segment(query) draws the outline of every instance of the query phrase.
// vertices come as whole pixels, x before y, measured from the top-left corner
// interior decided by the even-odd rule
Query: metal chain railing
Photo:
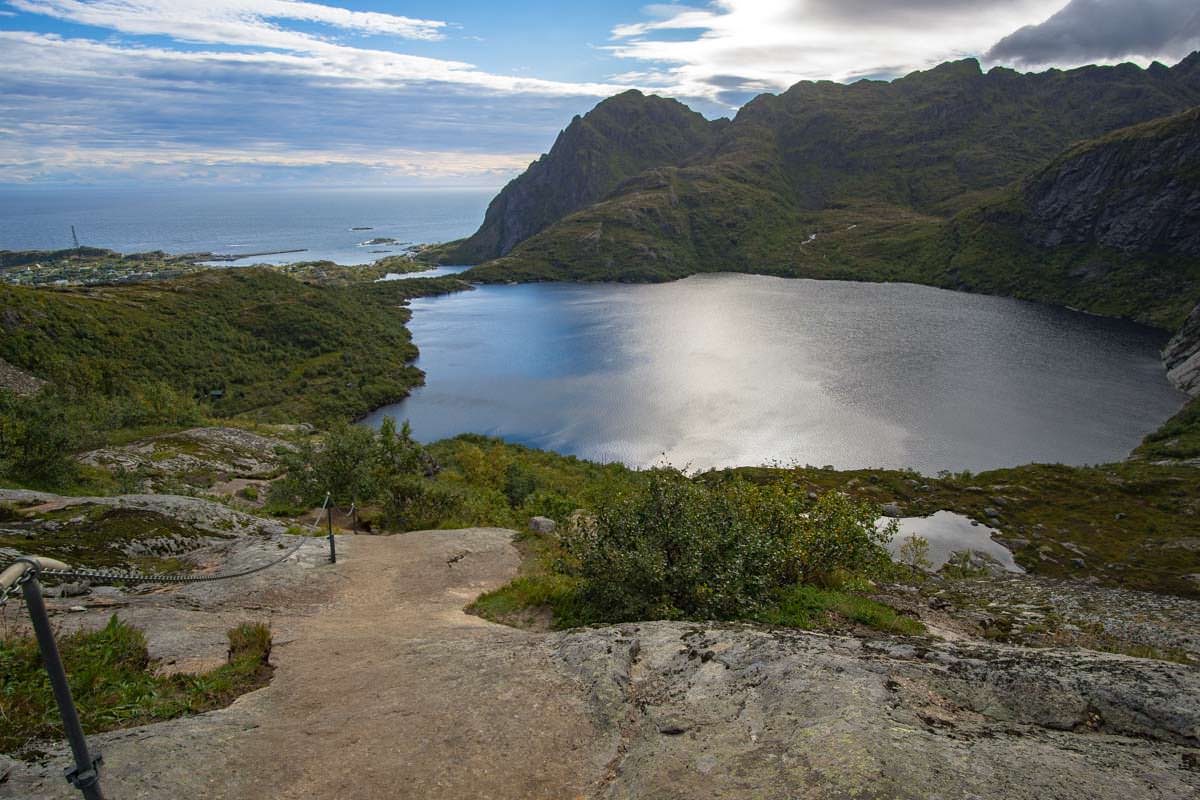
[[[0,573],[0,608],[4,607],[10,598],[18,592],[23,594],[43,659],[64,725],[64,729],[74,757],[74,766],[65,773],[66,779],[81,792],[86,800],[104,800],[99,785],[99,767],[102,763],[102,756],[90,754],[79,720],[45,605],[39,578],[72,579],[100,583],[153,583],[172,584],[208,582],[240,578],[274,567],[297,553],[306,542],[301,541],[285,553],[267,563],[229,573],[214,575],[192,574],[152,574],[129,570],[120,571],[74,568],[52,559],[33,556],[20,556]],[[332,517],[333,509],[328,492],[312,528],[317,531],[323,516],[327,522],[331,564],[336,562],[336,548]],[[349,513],[356,521],[357,504],[352,504]]]

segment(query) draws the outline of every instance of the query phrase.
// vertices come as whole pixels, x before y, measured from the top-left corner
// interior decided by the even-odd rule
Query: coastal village
[[[425,270],[431,267],[414,261],[414,255],[420,251],[420,246],[383,239],[382,242],[401,245],[402,253],[386,255],[368,264],[349,267],[325,260],[303,261],[280,265],[253,263],[250,259],[300,251],[281,251],[234,255],[217,254],[209,252],[171,254],[161,251],[125,254],[102,248],[84,247],[53,251],[0,251],[0,281],[11,285],[57,287],[127,284],[172,279],[191,273],[223,267],[261,266],[306,282],[335,283],[350,280],[380,280],[391,274],[402,274]]]

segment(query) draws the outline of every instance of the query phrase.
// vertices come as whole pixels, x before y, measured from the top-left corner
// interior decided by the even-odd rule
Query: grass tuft
[[[271,633],[265,624],[244,623],[229,631],[228,662],[211,671],[197,674],[157,675],[142,632],[113,615],[103,629],[74,632],[57,639],[84,732],[89,734],[174,718],[222,707],[240,695],[265,685],[270,679]],[[0,639],[0,673],[5,676],[0,688],[0,752],[26,758],[36,757],[42,744],[62,738],[61,722],[36,641],[32,637],[12,636]]]
[[[754,619],[767,624],[813,630],[836,630],[845,628],[847,622],[857,623],[881,632],[909,635],[925,634],[925,627],[919,620],[898,613],[895,609],[869,598],[847,592],[804,585],[797,585],[782,592],[775,604],[758,613]]]

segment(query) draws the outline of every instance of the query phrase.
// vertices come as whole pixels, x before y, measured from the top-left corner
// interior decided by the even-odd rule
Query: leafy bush
[[[450,488],[430,481],[418,475],[402,475],[396,477],[391,483],[383,510],[383,520],[387,526],[401,530],[420,530],[438,528],[446,521],[457,516],[461,507],[461,497]]]
[[[831,492],[814,502],[789,483],[760,486],[735,479],[709,487],[670,469],[650,472],[645,487],[602,503],[593,519],[569,527],[563,538],[563,570],[581,579],[581,598],[607,621],[672,618],[734,618],[744,616],[770,603],[776,592],[799,583],[827,583],[839,572],[874,574],[889,561],[883,546],[895,528],[877,529],[875,508]]]
[[[21,482],[52,488],[62,487],[78,478],[80,470],[74,456],[79,450],[103,445],[111,432],[156,426],[178,427],[200,423],[203,419],[201,407],[191,398],[181,395],[162,383],[131,384],[116,393],[95,392],[82,395],[50,388],[27,397],[0,390],[0,476]]]
[[[71,479],[79,471],[72,455],[84,442],[84,422],[65,396],[53,391],[43,391],[32,397],[22,397],[0,390],[0,473],[16,480],[52,485]]]
[[[331,428],[319,447],[311,441],[303,441],[295,451],[281,451],[279,455],[288,476],[273,485],[268,507],[274,510],[289,510],[320,505],[328,491],[335,505],[346,507],[353,503],[361,504],[390,501],[396,477],[436,472],[436,466],[420,445],[411,438],[411,430],[406,422],[398,431],[390,418],[385,419],[378,433],[367,426],[338,423]]]
[[[929,543],[927,539],[914,533],[905,539],[899,547],[898,558],[899,563],[908,566],[915,572],[922,573],[932,568],[932,563],[929,557]]]
[[[505,467],[504,493],[513,509],[521,506],[529,496],[537,490],[537,476],[532,470],[519,462],[511,462]]]
[[[567,521],[571,513],[578,509],[578,503],[558,492],[545,489],[538,489],[524,499],[519,510],[520,521],[526,521],[535,516],[543,516],[555,520],[561,524]]]

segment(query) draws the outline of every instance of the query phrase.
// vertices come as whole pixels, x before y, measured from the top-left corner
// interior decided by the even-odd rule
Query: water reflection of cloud
[[[1176,410],[1182,396],[1167,384],[1157,360],[1158,339],[1145,329],[1023,303],[911,286],[881,286],[711,274],[658,286],[576,285],[484,287],[472,293],[420,301],[412,323],[429,385],[390,413],[411,417],[418,436],[430,440],[464,431],[484,432],[589,458],[647,466],[665,460],[694,468],[775,462],[854,467],[913,467],[923,471],[977,469],[1038,461],[1089,463],[1122,457],[1143,435]]]

